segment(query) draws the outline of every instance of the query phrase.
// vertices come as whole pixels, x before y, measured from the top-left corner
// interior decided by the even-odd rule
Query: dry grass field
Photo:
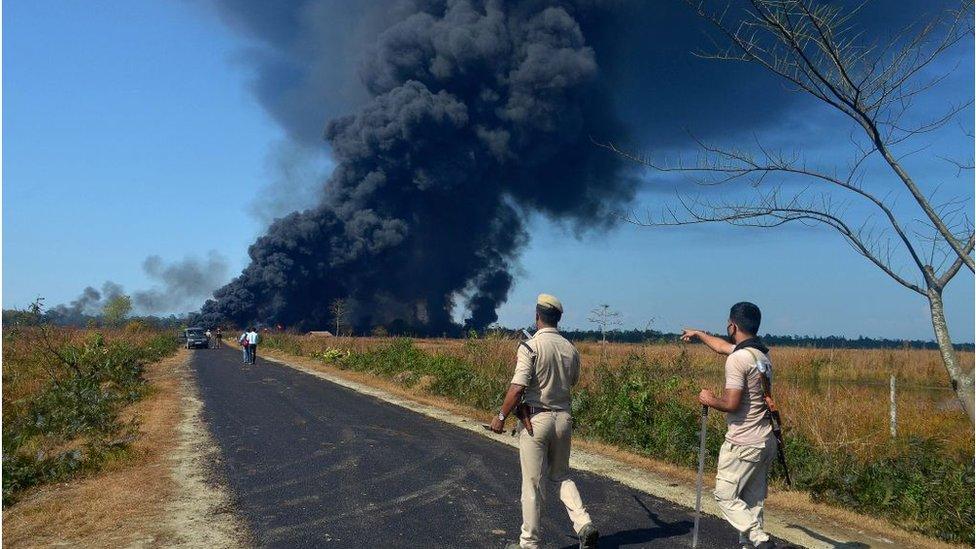
[[[190,353],[184,350],[147,367],[146,378],[154,389],[147,397],[122,410],[124,420],[139,420],[139,437],[133,442],[128,456],[105,464],[102,470],[67,481],[43,486],[31,491],[20,501],[4,510],[3,520],[4,547],[72,546],[107,547],[168,545],[173,542],[163,505],[176,489],[170,477],[167,456],[176,444],[176,427],[180,417],[180,372]]]
[[[784,413],[789,429],[797,430],[824,449],[843,450],[867,459],[889,439],[889,378],[896,375],[898,435],[933,438],[943,442],[948,450],[973,454],[974,431],[955,400],[937,350],[887,350],[825,349],[781,347],[771,350],[775,376],[775,395]],[[596,383],[596,371],[601,366],[612,367],[636,360],[661,367],[663,373],[689,377],[697,386],[720,390],[723,383],[723,358],[699,344],[646,344],[581,342],[578,346],[584,362],[580,388],[588,388]],[[510,375],[515,353],[515,341],[498,337],[475,340],[445,339],[419,339],[414,342],[419,348],[432,354],[460,358],[491,378]],[[390,338],[298,338],[309,353],[324,346],[363,353],[389,343]],[[973,352],[960,352],[962,363],[974,366]],[[694,406],[696,394],[680,395]]]

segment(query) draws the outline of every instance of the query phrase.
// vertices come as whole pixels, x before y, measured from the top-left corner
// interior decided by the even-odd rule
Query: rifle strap
[[[753,357],[756,361],[757,372],[760,377],[760,382],[764,397],[764,402],[768,410],[772,413],[776,412],[775,408],[770,408],[769,403],[772,399],[770,378],[759,368],[759,364],[762,359],[758,350],[756,350],[750,347],[745,348]]]
[[[524,347],[529,353],[531,361],[530,379],[529,384],[536,378],[535,365],[535,361],[537,354],[525,340],[519,339],[519,345]],[[518,403],[515,408],[516,415],[519,415],[520,409],[527,404],[525,404],[525,391],[524,389]],[[524,428],[521,417],[519,417],[515,427],[512,431],[513,436],[517,434],[519,430]],[[531,423],[531,416],[525,419]]]
[[[763,391],[763,403],[766,407],[766,411],[769,418],[770,425],[772,425],[774,434],[779,433],[783,422],[780,418],[779,412],[773,399],[772,385],[769,380],[769,378],[759,367],[759,362],[762,358],[759,353],[759,350],[754,350],[750,347],[745,347],[756,361],[756,370],[759,375],[759,383]],[[777,440],[779,439],[779,435],[777,435]],[[771,401],[774,404],[770,405]]]
[[[786,460],[785,451],[785,447],[782,435],[782,421],[771,395],[771,386],[770,379],[758,368],[761,357],[754,352],[752,348],[746,348],[757,361],[757,370],[760,376],[764,397],[764,401],[772,429],[777,442],[777,454],[781,465],[782,465],[787,486],[792,486],[792,482]]]
[[[531,358],[531,371],[530,382],[535,379],[536,375],[535,366],[535,361],[537,354],[528,343],[524,340],[519,340],[519,345],[525,347],[529,353]]]

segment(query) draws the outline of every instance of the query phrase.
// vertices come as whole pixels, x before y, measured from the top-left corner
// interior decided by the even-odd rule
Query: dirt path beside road
[[[151,393],[125,411],[126,417],[139,419],[140,434],[127,458],[109,464],[97,473],[68,482],[43,486],[3,513],[3,547],[76,546],[101,547],[167,547],[175,545],[205,547],[240,547],[240,526],[228,511],[226,494],[209,474],[205,461],[214,457],[206,452],[213,447],[199,420],[199,401],[195,399],[196,389],[188,365],[192,352],[182,349],[174,355],[147,367],[146,376],[152,387]]]

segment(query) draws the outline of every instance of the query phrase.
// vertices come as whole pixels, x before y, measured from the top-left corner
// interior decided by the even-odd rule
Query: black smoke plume
[[[633,198],[635,181],[616,158],[593,146],[589,136],[623,136],[626,130],[615,117],[597,60],[580,27],[580,7],[560,2],[436,1],[399,4],[400,19],[379,33],[359,67],[359,78],[369,100],[354,114],[335,118],[326,124],[324,134],[337,164],[318,206],[279,218],[249,249],[251,264],[202,308],[205,323],[226,319],[241,324],[254,321],[288,325],[323,326],[330,320],[329,303],[336,298],[347,298],[356,327],[402,322],[416,330],[437,333],[453,329],[450,312],[459,299],[467,306],[467,325],[480,328],[496,320],[495,310],[505,299],[512,284],[511,268],[527,239],[525,217],[538,212],[579,230],[610,225],[613,211]]]

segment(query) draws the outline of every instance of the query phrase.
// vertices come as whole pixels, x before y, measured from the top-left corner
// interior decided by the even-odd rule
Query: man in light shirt
[[[249,328],[244,330],[238,338],[237,342],[241,345],[243,356],[243,364],[248,364],[249,360],[248,339]]]
[[[249,359],[249,363],[253,365],[256,361],[256,350],[259,343],[260,337],[255,327],[251,327],[247,333]]]
[[[540,546],[540,522],[544,492],[542,483],[547,481],[555,484],[583,549],[591,549],[597,546],[599,536],[583,503],[576,485],[570,476],[569,462],[572,430],[571,403],[571,388],[579,381],[580,357],[576,348],[558,332],[557,325],[563,313],[563,307],[559,300],[549,294],[539,294],[536,306],[536,334],[529,340],[519,344],[515,372],[499,414],[493,420],[490,427],[496,434],[503,431],[506,417],[515,410],[523,398],[532,429],[522,429],[519,438],[519,450],[522,478],[522,522],[520,542],[509,545],[508,549],[534,549]]]
[[[726,413],[728,429],[719,455],[714,496],[726,520],[739,532],[740,546],[767,549],[775,546],[763,528],[763,508],[768,486],[768,473],[777,449],[762,384],[762,375],[772,381],[772,366],[765,347],[757,336],[761,320],[761,312],[757,306],[748,302],[739,302],[731,308],[727,328],[728,340],[708,334],[701,330],[685,329],[681,338],[686,341],[699,339],[717,353],[728,355],[725,367],[725,388],[721,397],[716,397],[709,389],[702,389],[698,397],[701,404]]]

